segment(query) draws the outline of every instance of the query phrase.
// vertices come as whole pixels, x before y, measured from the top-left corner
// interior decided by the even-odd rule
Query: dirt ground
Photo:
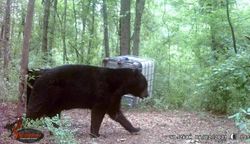
[[[133,125],[142,129],[139,135],[132,135],[123,129],[120,125],[113,121],[107,116],[105,117],[100,130],[101,137],[95,139],[89,137],[90,121],[90,111],[88,110],[75,109],[73,110],[63,112],[63,117],[70,117],[72,130],[74,129],[74,134],[75,138],[79,144],[214,144],[218,143],[219,144],[223,143],[228,144],[243,144],[247,143],[242,137],[238,130],[235,126],[233,121],[222,116],[218,117],[207,113],[198,113],[183,111],[176,111],[178,110],[161,112],[154,110],[133,110],[125,111],[125,114],[129,120],[133,123]],[[22,144],[8,136],[10,134],[7,130],[3,128],[6,123],[15,121],[16,112],[16,104],[12,103],[0,103],[0,144]],[[52,136],[44,134],[45,136],[39,143],[43,144],[50,143]],[[236,134],[237,141],[230,139],[232,134]]]

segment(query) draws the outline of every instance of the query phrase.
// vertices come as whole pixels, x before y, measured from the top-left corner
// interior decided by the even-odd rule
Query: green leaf
[[[247,113],[250,113],[250,106],[247,110]]]

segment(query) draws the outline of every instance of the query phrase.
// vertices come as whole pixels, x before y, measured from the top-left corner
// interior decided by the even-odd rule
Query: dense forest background
[[[29,68],[37,68],[52,67],[57,65],[78,63],[82,64],[101,65],[103,58],[120,55],[131,54],[154,59],[156,64],[154,90],[153,96],[142,104],[165,109],[180,108],[209,111],[220,114],[233,114],[241,108],[250,108],[250,27],[250,1],[244,0],[130,0],[36,0],[34,6],[34,11],[29,49]],[[20,72],[20,62],[23,55],[25,23],[27,13],[28,1],[10,0],[0,0],[0,45],[1,55],[0,95],[2,101],[11,100],[16,100],[18,96],[18,84]]]

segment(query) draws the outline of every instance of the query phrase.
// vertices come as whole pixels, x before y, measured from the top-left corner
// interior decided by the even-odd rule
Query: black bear
[[[114,120],[121,124],[125,129],[131,133],[136,133],[140,131],[140,128],[135,128],[126,118],[121,111],[120,108],[121,99],[124,94],[130,94],[142,98],[148,97],[147,86],[147,82],[144,76],[138,71],[140,70],[126,68],[116,69],[82,65],[65,65],[54,68],[43,70],[33,82],[33,87],[28,95],[28,99],[26,117],[34,119],[46,116],[52,117],[64,110],[76,108],[84,108],[91,109],[91,136],[96,137],[100,136],[98,132],[105,114],[107,114]]]

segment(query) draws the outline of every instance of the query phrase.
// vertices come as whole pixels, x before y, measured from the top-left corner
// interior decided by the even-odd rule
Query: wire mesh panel
[[[131,68],[140,70],[147,80],[148,84],[148,88],[149,96],[152,96],[153,87],[154,73],[154,69],[155,65],[154,64],[154,60],[150,59],[140,58],[139,57],[126,55],[127,56],[120,56],[109,58],[105,58],[103,61],[103,63],[104,67],[113,68]],[[123,98],[123,102],[130,107],[132,107],[138,104],[139,100],[139,98],[134,97],[130,95],[124,95]]]

